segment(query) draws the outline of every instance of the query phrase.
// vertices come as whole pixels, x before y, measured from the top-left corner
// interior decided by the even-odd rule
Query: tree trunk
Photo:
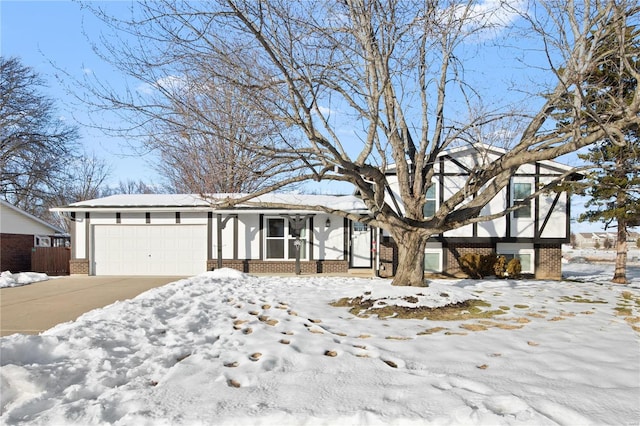
[[[613,283],[624,284],[628,283],[626,276],[627,250],[626,230],[627,228],[625,220],[618,219],[617,227],[618,226],[616,247],[617,251],[614,274],[612,281]]]
[[[424,279],[424,253],[426,245],[426,238],[415,232],[407,232],[394,237],[398,247],[398,267],[391,285],[400,286],[417,286],[426,287],[427,285]]]

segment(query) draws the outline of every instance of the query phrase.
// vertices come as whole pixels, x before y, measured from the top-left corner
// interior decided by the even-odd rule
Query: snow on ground
[[[387,280],[326,277],[254,277],[225,269],[182,280],[83,315],[74,322],[60,324],[39,336],[13,335],[0,339],[2,353],[0,375],[0,424],[287,425],[425,425],[480,424],[491,425],[582,425],[595,424],[637,425],[640,418],[640,270],[631,268],[632,286],[609,284],[613,266],[597,264],[598,270],[585,269],[586,264],[564,264],[569,281],[435,280],[429,288],[392,288]],[[332,301],[357,295],[428,306],[468,299],[481,299],[492,305],[484,309],[505,312],[491,318],[456,321],[438,321],[353,316],[347,308],[329,306]]]
[[[28,272],[24,272],[12,274],[10,271],[5,271],[0,274],[0,288],[13,287],[21,286],[30,284],[35,282],[44,281],[50,279],[46,274],[42,273]]]

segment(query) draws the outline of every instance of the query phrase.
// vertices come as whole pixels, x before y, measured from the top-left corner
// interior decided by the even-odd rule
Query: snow
[[[640,268],[629,268],[630,286],[610,284],[612,265],[564,264],[567,281],[499,280],[434,280],[428,288],[391,288],[388,280],[338,277],[257,277],[224,268],[157,288],[132,299],[86,313],[75,321],[61,324],[37,336],[15,334],[1,339],[0,400],[0,424],[154,425],[438,425],[561,425],[638,424],[640,413]],[[328,305],[339,298],[360,296],[402,305],[412,296],[419,300],[412,306],[434,306],[476,298],[491,304],[486,310],[504,309],[505,313],[491,318],[448,321],[353,316],[347,308]]]
[[[211,204],[218,201],[223,202],[229,199],[238,199],[248,194],[221,193],[219,194],[210,194],[205,197],[193,194],[118,194],[96,199],[77,202],[72,204],[68,207],[57,208],[53,211],[75,211],[79,208],[147,207],[155,207],[159,208],[170,207],[210,208]],[[259,206],[260,203],[273,204],[286,204],[304,206],[322,206],[336,210],[355,211],[367,210],[361,198],[351,195],[324,195],[293,193],[267,193],[253,198],[246,202],[238,204],[237,208],[247,208]]]
[[[48,275],[43,273],[28,272],[24,272],[13,274],[9,271],[5,271],[0,274],[0,288],[15,287],[30,284],[35,282],[44,281],[49,279]]]

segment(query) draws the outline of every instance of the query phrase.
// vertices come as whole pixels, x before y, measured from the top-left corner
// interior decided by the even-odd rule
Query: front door
[[[350,265],[351,268],[372,268],[372,245],[371,247],[372,240],[370,227],[366,224],[358,222],[351,222],[351,242]]]

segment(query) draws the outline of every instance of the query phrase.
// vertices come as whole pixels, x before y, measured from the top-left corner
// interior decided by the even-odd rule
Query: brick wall
[[[448,244],[445,248],[445,261],[443,267],[443,273],[455,277],[468,277],[461,269],[459,263],[459,259],[467,253],[473,253],[481,255],[489,255],[495,252],[495,248],[491,245],[467,243],[462,244]]]
[[[558,280],[562,279],[562,253],[560,245],[546,245],[542,244],[536,246],[536,254],[535,252],[536,259],[535,278],[540,279],[547,279]]]
[[[69,262],[69,266],[70,274],[89,275],[89,259],[71,259]]]
[[[249,273],[286,274],[291,274],[295,273],[295,261],[272,261],[250,260],[223,260],[223,267],[226,267]],[[301,261],[300,264],[301,273],[305,274],[326,273],[348,273],[348,262],[341,260],[323,260],[321,261]],[[209,260],[207,265],[209,270],[217,268],[217,260]]]
[[[0,235],[0,271],[23,272],[30,271],[31,265],[31,252],[34,246],[34,235],[12,234],[4,233]]]
[[[385,236],[379,245],[379,250],[380,266],[379,275],[384,278],[389,278],[394,276],[398,263],[398,252],[396,244],[394,240]]]

